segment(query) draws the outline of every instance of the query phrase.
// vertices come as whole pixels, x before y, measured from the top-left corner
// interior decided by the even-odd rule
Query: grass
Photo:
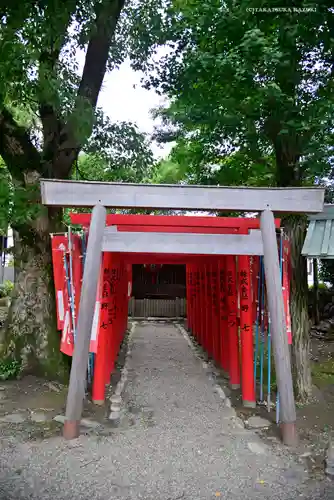
[[[334,360],[332,359],[330,360],[324,361],[320,363],[312,363],[312,377],[313,383],[319,387],[323,387],[327,385],[334,385]]]

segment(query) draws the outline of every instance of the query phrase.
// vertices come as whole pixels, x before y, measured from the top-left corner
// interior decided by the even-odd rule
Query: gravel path
[[[200,360],[196,358],[182,334],[171,324],[139,324],[134,331],[128,369],[128,379],[123,396],[121,425],[109,436],[88,435],[71,442],[65,442],[59,437],[37,442],[21,442],[14,436],[1,439],[0,472],[0,499],[5,500],[19,499],[50,500],[103,500],[116,499],[175,500],[180,499],[203,500],[216,498],[235,499],[288,500],[298,498],[333,498],[334,492],[332,484],[325,485],[326,491],[316,492],[316,485],[310,484],[303,464],[296,463],[281,445],[266,446],[255,432],[244,429],[234,415],[233,409],[226,407],[217,393]]]

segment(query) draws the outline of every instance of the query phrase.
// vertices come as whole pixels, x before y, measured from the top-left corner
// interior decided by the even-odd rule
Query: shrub
[[[0,298],[9,297],[11,294],[14,287],[14,285],[11,281],[7,280],[2,284],[0,286]]]
[[[5,361],[0,361],[0,380],[7,380],[17,378],[20,373],[21,366],[20,362],[13,360],[3,360]]]

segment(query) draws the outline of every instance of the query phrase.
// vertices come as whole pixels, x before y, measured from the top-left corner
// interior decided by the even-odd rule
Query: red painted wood
[[[206,306],[205,310],[206,314],[206,333],[207,351],[210,357],[213,357],[213,338],[212,315],[212,294],[211,271],[211,266],[209,262],[205,265],[205,290]]]
[[[200,301],[199,308],[200,330],[200,339],[202,347],[206,350],[207,349],[206,338],[206,299],[205,294],[206,290],[205,283],[205,271],[204,264],[199,265],[200,285]]]
[[[255,388],[253,362],[254,362],[253,345],[253,311],[251,293],[250,257],[246,256],[239,256],[238,261],[238,281],[239,289],[240,311],[240,334],[241,340],[242,382],[241,386],[242,392],[242,398],[245,405],[255,405]]]
[[[190,270],[190,266],[188,263],[186,266],[186,309],[187,329],[189,331],[191,331],[191,281],[190,277],[191,275]]]
[[[212,307],[212,323],[213,345],[213,356],[216,363],[220,366],[221,362],[220,351],[220,318],[219,295],[219,284],[218,263],[217,259],[213,259],[210,265],[211,269],[211,285]]]
[[[185,216],[164,216],[121,214],[107,214],[107,225],[128,226],[135,226],[137,232],[140,225],[144,228],[148,226],[165,227],[171,227],[170,232],[175,232],[175,227],[204,228],[220,228],[251,229],[260,229],[260,221],[256,218],[221,217]],[[90,223],[91,213],[71,213],[70,217],[72,224],[82,225],[88,227]],[[275,219],[276,228],[280,228],[280,219]]]
[[[232,256],[226,256],[226,290],[227,300],[228,322],[228,336],[229,358],[229,377],[232,388],[237,388],[240,384],[240,371],[239,348],[237,313],[237,295],[236,278],[237,280],[236,271],[236,257]]]
[[[105,399],[105,393],[106,375],[108,360],[108,346],[112,332],[109,324],[108,323],[108,314],[110,290],[108,279],[108,273],[104,271],[109,269],[110,254],[104,253],[102,257],[101,287],[100,300],[100,308],[99,329],[97,349],[94,365],[94,370],[92,392],[92,400],[96,402],[103,402]]]
[[[288,342],[289,345],[292,345],[292,330],[291,326],[290,303],[290,279],[289,274],[290,252],[290,245],[288,240],[283,240],[283,292],[284,304],[286,319],[286,323]]]
[[[200,343],[200,323],[199,319],[200,303],[200,288],[199,284],[200,282],[198,264],[192,264],[193,276],[192,288],[193,292],[193,312],[192,319],[193,331],[197,341]]]
[[[220,362],[222,367],[225,372],[229,373],[230,367],[229,359],[228,316],[227,303],[226,284],[226,257],[221,257],[218,262],[219,284],[219,325],[220,347]]]
[[[260,261],[259,257],[255,256],[254,255],[251,259],[251,284],[252,290],[251,290],[253,310],[253,324],[256,322],[258,306],[258,289],[260,277]]]
[[[123,225],[125,226],[118,225],[117,228],[118,232],[142,232],[177,233],[182,233],[205,234],[237,234],[240,232],[240,228],[234,227],[221,227],[223,228],[215,227],[212,228],[208,227],[198,227],[194,226],[190,227],[166,226],[147,226]]]

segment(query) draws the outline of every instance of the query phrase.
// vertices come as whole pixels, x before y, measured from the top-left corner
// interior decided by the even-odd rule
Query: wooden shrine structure
[[[242,280],[243,294],[240,298],[240,324],[245,326],[242,333],[241,342],[243,346],[241,378],[244,404],[254,405],[254,379],[244,365],[248,363],[247,353],[253,351],[253,344],[251,311],[249,307],[251,280],[249,259],[253,256],[263,256],[268,308],[270,318],[277,383],[280,397],[281,426],[283,441],[287,444],[294,444],[297,438],[295,405],[279,261],[274,213],[317,213],[323,210],[324,190],[320,188],[237,188],[167,185],[146,185],[50,180],[41,180],[42,203],[48,206],[71,207],[93,207],[92,216],[79,222],[84,226],[89,222],[89,234],[84,266],[75,331],[75,342],[67,401],[64,435],[68,440],[78,436],[85,392],[85,385],[92,329],[94,321],[98,281],[102,279],[100,271],[103,254],[103,274],[109,277],[107,281],[114,291],[112,300],[115,310],[117,301],[122,313],[114,334],[119,345],[127,323],[128,272],[126,266],[133,263],[185,263],[188,267],[188,276],[197,276],[206,261],[215,266],[215,272],[211,276],[211,287],[218,295],[225,271],[229,286],[235,286],[236,280]],[[117,220],[117,215],[107,216],[106,208],[205,210],[251,212],[261,212],[260,219],[249,219],[249,227],[244,223],[236,224],[237,218],[231,219],[231,227],[225,227],[220,218],[212,218],[212,223],[204,227],[202,222],[194,223],[195,218],[179,217],[190,221],[188,226],[176,217],[159,220],[155,215],[134,224],[135,219]],[[239,372],[236,337],[231,333],[225,352],[229,351],[231,386],[239,386],[240,380],[235,375]],[[187,302],[189,327],[200,336],[204,333],[199,324],[198,309]],[[215,328],[215,321],[210,319],[211,330],[217,333],[206,332],[209,338],[203,339],[209,353],[217,352],[216,342],[220,335]],[[106,378],[108,361],[104,359],[95,366],[102,371],[95,381],[99,381],[102,395]],[[224,339],[222,335],[218,355],[223,366],[228,361],[224,357]],[[230,256],[239,256],[239,273],[237,278]],[[195,279],[189,286],[192,294],[201,294]],[[209,310],[219,318],[220,312],[211,302]],[[113,259],[119,262],[119,272],[115,274],[112,265]],[[111,348],[110,337],[100,341]],[[108,349],[104,349],[99,356],[105,356]],[[111,318],[113,313],[102,307]],[[223,268],[221,258],[225,259]]]

